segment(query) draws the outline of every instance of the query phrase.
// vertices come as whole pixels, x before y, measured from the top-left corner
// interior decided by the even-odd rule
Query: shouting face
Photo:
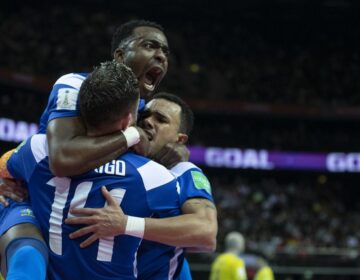
[[[142,26],[134,29],[132,36],[125,40],[115,52],[115,59],[127,65],[132,69],[139,81],[140,93],[142,97],[148,97],[152,94],[167,72],[168,66],[168,61],[169,49],[166,37],[163,32],[156,28],[152,27]]]

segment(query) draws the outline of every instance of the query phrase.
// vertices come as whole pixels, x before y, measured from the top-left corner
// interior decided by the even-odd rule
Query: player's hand
[[[149,142],[148,137],[142,128],[138,127],[136,127],[140,135],[140,142],[131,147],[131,149],[135,151],[138,154],[143,156],[147,156],[149,151],[149,146],[150,146]]]
[[[154,160],[168,168],[171,168],[180,162],[187,161],[189,160],[190,152],[184,144],[173,143],[169,143],[163,147],[156,155],[154,159]]]
[[[10,198],[18,202],[22,202],[27,196],[27,190],[22,187],[20,181],[12,179],[0,179],[0,201],[4,206],[8,206],[8,202],[6,198]]]
[[[70,234],[69,237],[73,239],[92,233],[92,235],[80,244],[80,248],[84,248],[88,246],[98,239],[105,237],[118,236],[116,235],[124,234],[126,226],[127,221],[127,217],[119,206],[117,202],[111,195],[107,190],[106,187],[102,187],[102,193],[106,200],[108,205],[103,208],[74,208],[70,210],[70,213],[74,215],[81,215],[81,217],[68,218],[65,221],[66,224],[81,224],[88,225]]]

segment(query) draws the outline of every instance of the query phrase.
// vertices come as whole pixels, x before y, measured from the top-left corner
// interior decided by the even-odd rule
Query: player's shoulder
[[[54,86],[56,86],[63,85],[72,87],[76,89],[80,89],[81,85],[86,78],[88,74],[86,73],[71,73],[61,76],[59,79],[58,78],[54,84]]]
[[[126,163],[134,167],[139,175],[141,177],[145,187],[148,190],[164,185],[172,181],[176,181],[174,175],[167,169],[163,166],[156,162],[150,159],[136,154],[131,152],[129,152],[121,157]]]
[[[36,161],[36,162],[40,162],[43,159],[48,156],[48,148],[46,134],[35,134],[29,138],[25,144],[29,145],[29,146],[34,157]],[[18,146],[17,151],[19,148]]]
[[[194,164],[190,162],[180,162],[172,168],[171,167],[171,171],[176,177],[180,177],[181,176],[185,173],[189,171],[197,171],[202,172],[202,171],[199,167]]]

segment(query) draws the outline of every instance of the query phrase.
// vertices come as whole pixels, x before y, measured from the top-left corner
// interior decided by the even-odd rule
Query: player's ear
[[[188,135],[183,133],[178,133],[178,138],[177,143],[181,144],[185,144],[188,140]]]
[[[121,129],[124,130],[129,127],[129,126],[133,124],[133,117],[131,113],[129,112],[126,116],[125,115],[123,119],[122,117],[121,124]]]
[[[114,55],[114,60],[119,63],[123,63],[124,59],[124,55],[125,53],[123,49],[119,47],[120,48],[117,48],[114,52],[113,57]]]

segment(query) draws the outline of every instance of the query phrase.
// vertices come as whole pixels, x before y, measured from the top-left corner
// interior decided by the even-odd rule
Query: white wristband
[[[125,232],[126,235],[135,236],[133,237],[143,238],[145,229],[145,219],[143,218],[136,217],[132,216],[128,216]]]
[[[140,135],[138,131],[135,127],[131,126],[132,127],[128,127],[123,133],[126,139],[127,143],[127,147],[129,148],[136,144],[140,142]]]

